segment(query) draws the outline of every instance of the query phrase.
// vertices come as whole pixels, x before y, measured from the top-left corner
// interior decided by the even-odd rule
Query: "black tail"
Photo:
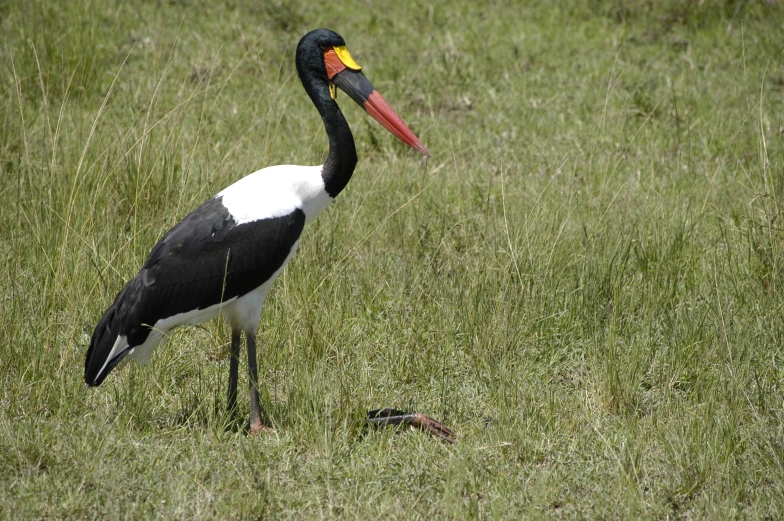
[[[135,279],[132,279],[117,296],[113,304],[106,312],[95,328],[85,359],[84,377],[86,384],[92,387],[100,385],[112,370],[128,353],[130,346],[122,346],[119,352],[112,352],[119,337],[127,335],[130,317],[128,311],[129,306],[128,297],[134,293],[133,288]]]

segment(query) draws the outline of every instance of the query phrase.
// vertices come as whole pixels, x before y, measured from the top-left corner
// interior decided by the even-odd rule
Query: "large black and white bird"
[[[228,405],[233,411],[236,402],[238,365],[241,332],[246,336],[250,385],[250,433],[267,428],[262,423],[257,385],[256,334],[265,298],[272,284],[295,253],[304,226],[318,216],[349,182],[358,160],[352,133],[336,102],[337,88],[341,89],[395,136],[422,154],[430,156],[425,147],[369,82],[349,53],[342,37],[333,31],[319,29],[308,33],[299,42],[296,52],[296,68],[302,84],[322,118],[329,141],[329,152],[325,164],[318,166],[279,165],[256,171],[228,187],[193,211],[171,229],[154,247],[139,273],[125,285],[96,327],[85,360],[84,379],[89,386],[99,386],[119,362],[126,358],[145,364],[150,360],[154,349],[174,327],[207,322],[223,312],[232,328]],[[408,424],[430,432],[451,442],[455,435],[440,423],[422,414],[410,414],[390,408],[369,412],[369,422],[376,424]]]

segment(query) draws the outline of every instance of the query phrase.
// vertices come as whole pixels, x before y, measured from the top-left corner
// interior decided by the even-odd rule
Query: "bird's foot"
[[[368,424],[379,426],[400,425],[406,425],[429,433],[448,443],[454,443],[456,440],[456,434],[444,425],[428,416],[420,413],[409,413],[390,408],[375,410],[368,412]]]
[[[249,436],[254,437],[258,435],[265,434],[272,434],[275,432],[273,428],[267,426],[260,422],[255,422],[250,424],[249,431]]]

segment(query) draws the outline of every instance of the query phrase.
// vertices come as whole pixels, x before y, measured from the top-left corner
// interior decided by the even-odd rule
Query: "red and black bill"
[[[348,67],[332,48],[324,53],[327,72],[330,82],[342,90],[357,103],[372,117],[385,128],[405,143],[429,158],[430,154],[421,142],[373,86],[360,70]]]

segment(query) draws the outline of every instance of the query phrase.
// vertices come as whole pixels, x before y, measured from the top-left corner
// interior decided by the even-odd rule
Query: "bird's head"
[[[342,37],[333,31],[326,29],[316,29],[306,34],[299,42],[296,54],[296,62],[299,75],[306,87],[308,78],[316,78],[328,86],[330,97],[334,100],[337,96],[337,89],[342,90],[385,128],[405,143],[424,155],[430,156],[429,152],[415,135],[389,105],[363,74],[359,65],[353,60]]]

